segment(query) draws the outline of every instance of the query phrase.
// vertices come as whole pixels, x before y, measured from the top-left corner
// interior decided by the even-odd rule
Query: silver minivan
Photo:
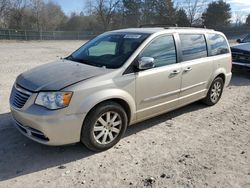
[[[108,149],[115,145],[125,133],[127,126],[175,109],[196,101],[201,100],[210,105],[217,104],[222,94],[223,88],[230,83],[232,62],[230,48],[226,38],[222,33],[207,29],[189,28],[165,28],[143,28],[125,29],[107,32],[91,40],[67,57],[56,62],[40,66],[19,75],[13,87],[10,99],[10,106],[15,125],[24,135],[37,142],[48,145],[62,145],[80,142],[84,143],[90,150],[99,151]]]

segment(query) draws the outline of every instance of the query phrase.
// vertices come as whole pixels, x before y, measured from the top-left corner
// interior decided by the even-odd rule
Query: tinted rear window
[[[200,34],[180,34],[181,45],[182,51],[182,55],[183,61],[186,61],[200,58],[207,57],[207,47],[204,35]]]
[[[229,49],[226,39],[222,36],[218,34],[208,34],[208,39],[210,43],[211,47],[211,55],[213,56],[222,54],[229,53]]]

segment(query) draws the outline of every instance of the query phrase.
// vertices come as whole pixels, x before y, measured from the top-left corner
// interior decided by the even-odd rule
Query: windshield
[[[84,45],[68,57],[65,59],[95,66],[110,68],[117,68],[121,67],[132,54],[149,35],[150,34],[132,33],[111,33],[107,34],[101,35],[90,41]]]
[[[247,43],[250,42],[250,34],[249,34],[243,39],[243,43]]]

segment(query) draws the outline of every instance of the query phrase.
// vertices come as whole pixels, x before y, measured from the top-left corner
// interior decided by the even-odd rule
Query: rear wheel
[[[203,101],[205,103],[210,106],[215,105],[220,99],[223,91],[224,83],[223,79],[221,77],[217,77],[212,83],[206,97]]]
[[[101,151],[106,150],[114,146],[122,137],[126,130],[128,121],[126,113],[122,107],[122,106],[114,102],[104,102],[97,106],[93,109],[91,111],[87,116],[83,124],[81,136],[81,140],[84,145],[93,151]]]

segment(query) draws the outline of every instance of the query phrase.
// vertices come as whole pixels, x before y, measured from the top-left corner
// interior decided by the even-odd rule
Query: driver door
[[[145,57],[149,57],[154,58],[155,62],[155,67],[151,69],[139,71],[136,77],[136,90],[137,120],[141,120],[160,114],[164,112],[169,111],[174,108],[178,105],[178,99],[180,94],[182,69],[180,64],[177,61],[176,48],[174,38],[172,35],[162,35],[152,40],[150,44],[145,48],[139,56],[139,58]]]

